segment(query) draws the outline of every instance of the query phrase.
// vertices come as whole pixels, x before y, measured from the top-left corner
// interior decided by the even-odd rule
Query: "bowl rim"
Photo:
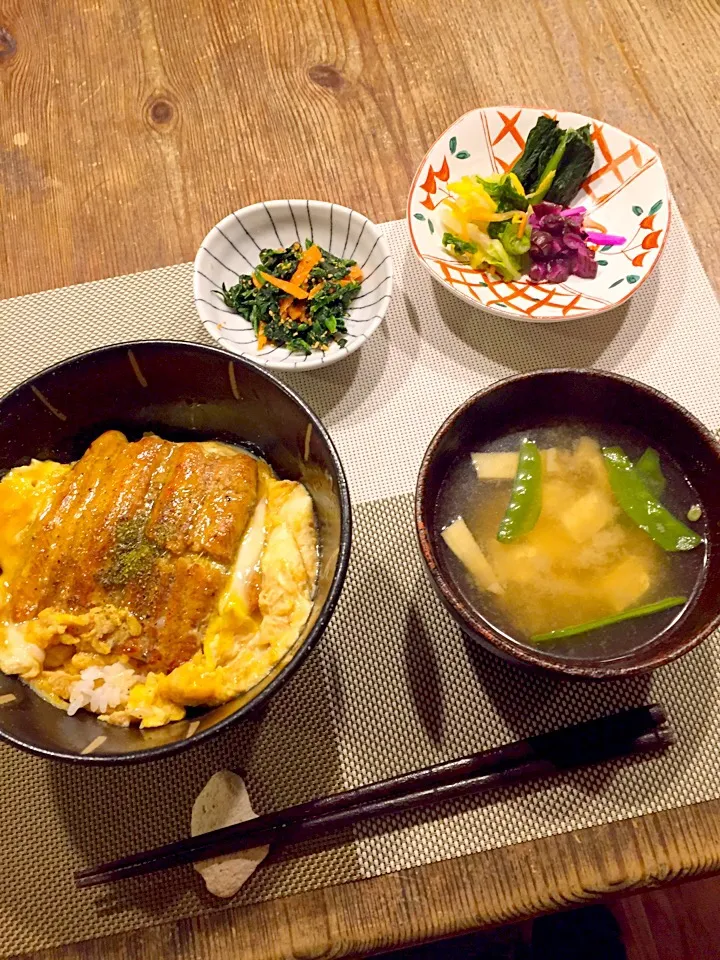
[[[321,369],[345,359],[360,349],[370,338],[384,321],[392,296],[394,281],[393,259],[387,238],[378,224],[359,210],[331,201],[308,198],[278,198],[269,200],[261,200],[232,211],[218,221],[207,231],[196,252],[193,262],[193,301],[199,320],[209,336],[216,340],[219,349],[230,356],[243,357],[256,366],[267,369],[295,373]],[[307,362],[297,361],[290,362],[289,357],[282,360],[256,359],[245,353],[238,353],[225,347],[210,327],[212,322],[205,319],[201,311],[198,261],[203,253],[208,253],[206,244],[216,230],[222,233],[222,227],[240,222],[241,215],[260,209],[278,209],[279,205],[286,205],[294,219],[293,204],[309,205],[316,204],[331,210],[336,209],[350,216],[354,214],[376,231],[376,243],[385,249],[387,268],[387,276],[383,282],[389,282],[388,292],[377,305],[377,314],[365,332],[342,351],[335,354],[328,361],[326,352],[309,356]]]
[[[594,662],[547,660],[540,649],[510,641],[477,616],[448,578],[444,576],[438,562],[432,539],[426,527],[423,516],[426,499],[426,482],[439,444],[457,421],[480,400],[515,383],[560,375],[572,375],[614,381],[641,391],[670,406],[683,416],[702,438],[720,453],[720,442],[704,424],[680,404],[653,387],[635,379],[601,369],[561,368],[549,368],[506,377],[475,393],[448,416],[435,433],[422,459],[415,492],[414,509],[415,526],[421,553],[431,577],[452,615],[474,641],[480,644],[479,634],[498,653],[526,667],[541,668],[560,675],[592,679],[610,679],[650,672],[679,658],[697,646],[720,626],[720,606],[705,626],[673,650],[646,656],[640,663],[624,664],[622,659]]]
[[[320,418],[296,392],[266,370],[247,359],[236,356],[229,362],[237,362],[262,376],[298,405],[324,440],[337,475],[338,495],[340,506],[340,538],[337,563],[326,599],[316,621],[302,645],[276,676],[249,702],[204,731],[195,733],[191,738],[121,754],[74,754],[30,744],[8,734],[0,726],[0,740],[35,755],[68,763],[103,765],[115,765],[144,762],[168,757],[185,749],[196,747],[222,732],[267,700],[298,668],[323,634],[333,614],[345,581],[350,556],[352,536],[352,511],[346,475],[335,445]],[[220,348],[185,340],[148,339],[122,342],[88,350],[55,363],[28,377],[0,397],[0,413],[4,403],[20,390],[30,387],[40,378],[60,371],[69,366],[94,357],[119,351],[138,350],[148,346],[160,349],[187,348],[217,357],[225,363],[229,360],[228,353]]]
[[[622,305],[633,296],[653,273],[663,254],[672,223],[672,210],[670,186],[660,152],[655,145],[610,123],[573,110],[557,110],[553,108],[514,104],[509,104],[477,106],[467,111],[446,127],[431,144],[417,168],[409,189],[406,207],[406,219],[411,246],[416,257],[431,276],[447,290],[460,299],[477,309],[496,316],[511,318],[519,322],[534,324],[541,323],[551,324],[591,318],[608,312]],[[527,318],[514,311],[508,311],[484,304],[450,285],[433,271],[427,262],[425,257],[419,250],[415,241],[411,213],[412,198],[419,178],[434,148],[454,127],[467,117],[479,111],[500,110],[527,110],[545,113],[549,111],[559,113],[573,113],[592,123],[612,127],[646,147],[654,153],[662,171],[666,188],[668,217],[667,224],[656,256],[645,275],[620,300],[585,313],[581,316]]]

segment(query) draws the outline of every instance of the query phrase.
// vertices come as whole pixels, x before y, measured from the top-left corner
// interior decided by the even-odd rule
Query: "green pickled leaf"
[[[452,252],[457,257],[470,256],[478,252],[478,248],[476,244],[470,241],[465,241],[450,232],[444,232],[442,239],[442,245]]]
[[[536,188],[540,180],[540,174],[552,156],[561,139],[562,133],[559,128],[558,121],[541,115],[527,136],[524,151],[513,166],[512,170],[518,177],[527,193]]]
[[[504,226],[499,236],[501,242],[507,253],[517,256],[522,255],[528,252],[530,248],[531,236],[531,228],[527,227],[520,237],[517,236],[517,226],[508,221]]]
[[[583,182],[590,172],[594,161],[594,146],[591,139],[590,126],[586,125],[580,128],[567,130],[563,135],[564,145],[556,166],[555,176],[546,195],[547,201],[565,205],[569,205],[580,189]]]

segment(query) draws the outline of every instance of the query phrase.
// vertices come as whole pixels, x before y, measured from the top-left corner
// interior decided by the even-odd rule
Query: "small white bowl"
[[[651,146],[609,124],[580,114],[514,106],[499,106],[473,109],[450,126],[435,142],[418,169],[410,189],[407,214],[412,247],[419,260],[446,289],[473,306],[497,315],[529,322],[555,322],[596,315],[619,306],[635,292],[649,276],[662,254],[670,221],[669,187],[660,158]],[[590,217],[603,226],[605,232],[627,237],[624,246],[601,247],[596,257],[600,269],[593,280],[572,276],[563,284],[533,283],[527,278],[507,283],[488,271],[476,270],[452,258],[442,245],[443,228],[437,208],[447,195],[446,184],[466,175],[500,173],[509,170],[523,151],[527,135],[543,113],[557,120],[564,129],[590,124],[595,148],[595,162],[574,203],[586,206]]]
[[[205,330],[225,349],[271,369],[282,370],[307,370],[326,366],[347,356],[362,346],[382,322],[391,298],[393,277],[392,259],[386,239],[377,226],[359,212],[337,204],[313,200],[275,200],[253,204],[228,215],[208,233],[198,251],[194,263],[194,301]],[[296,241],[304,245],[306,237],[337,256],[355,260],[363,271],[364,277],[360,290],[351,303],[346,319],[347,342],[343,348],[334,343],[326,350],[303,355],[269,344],[260,351],[250,322],[228,308],[214,291],[219,290],[223,282],[229,287],[236,283],[239,275],[252,272],[258,264],[260,249],[285,247]]]

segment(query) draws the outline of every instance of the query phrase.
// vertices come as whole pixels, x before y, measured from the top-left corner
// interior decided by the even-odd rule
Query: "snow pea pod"
[[[508,506],[498,529],[497,540],[501,542],[510,542],[530,532],[535,525],[540,514],[542,502],[542,468],[540,454],[534,441],[524,440],[520,448],[517,469]]]
[[[664,492],[666,484],[665,478],[663,474],[658,452],[649,446],[635,464],[635,471],[639,474],[645,485],[652,495],[659,499]]]
[[[602,450],[606,469],[612,490],[620,506],[630,518],[666,551],[671,552],[691,550],[702,542],[702,538],[674,516],[655,499],[623,450],[617,446]]]
[[[687,598],[683,596],[674,596],[613,615],[584,623],[531,636],[531,642],[538,642],[561,639],[577,635],[628,620],[646,616],[682,605],[687,602]]]

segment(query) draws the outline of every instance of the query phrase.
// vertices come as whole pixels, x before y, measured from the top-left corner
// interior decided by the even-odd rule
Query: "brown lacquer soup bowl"
[[[529,668],[543,668],[569,676],[603,679],[651,671],[672,661],[696,647],[720,625],[720,445],[710,432],[691,414],[669,398],[649,386],[610,373],[586,370],[550,370],[505,379],[471,397],[443,423],[426,451],[416,489],[415,518],[421,552],[434,585],[444,605],[468,636],[493,652]],[[491,596],[468,590],[458,575],[454,557],[441,534],[448,524],[444,486],[455,465],[477,451],[497,449],[504,436],[518,437],[569,423],[586,424],[609,444],[614,436],[640,437],[673,464],[678,482],[686,486],[682,520],[690,502],[698,502],[702,509],[703,553],[694,555],[697,571],[687,603],[677,608],[656,634],[646,631],[640,642],[632,641],[629,622],[613,626],[616,647],[596,645],[591,633],[586,633],[587,645],[533,642],[498,620]],[[640,456],[637,443],[631,455]]]
[[[17,676],[0,674],[0,739],[45,757],[101,764],[127,762],[161,757],[200,742],[233,724],[277,690],[305,658],[325,630],[342,588],[348,563],[351,538],[351,513],[347,486],[341,462],[321,421],[292,390],[252,363],[215,349],[190,343],[153,341],[114,345],[69,359],[27,380],[0,400],[0,476],[32,460],[70,462],[79,460],[95,440],[109,430],[120,430],[131,443],[152,434],[173,446],[184,441],[219,441],[226,456],[235,456],[241,446],[245,462],[264,459],[280,479],[302,483],[313,502],[305,517],[314,515],[317,545],[311,545],[317,570],[314,595],[311,584],[305,602],[310,612],[292,643],[250,689],[217,706],[189,706],[186,717],[152,728],[110,725],[83,708],[71,716],[37,694]],[[212,502],[220,515],[227,504]],[[178,495],[175,506],[182,511],[183,495]],[[125,484],[123,497],[132,493],[132,485]],[[201,448],[217,450],[217,443]]]

